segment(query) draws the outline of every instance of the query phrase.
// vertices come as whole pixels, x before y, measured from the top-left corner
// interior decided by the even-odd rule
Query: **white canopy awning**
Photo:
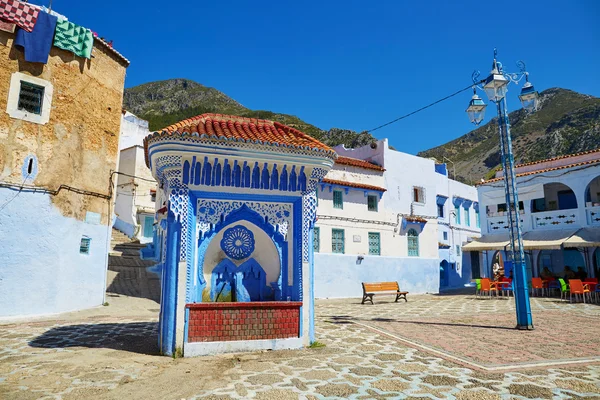
[[[571,236],[577,232],[578,228],[572,229],[544,230],[537,230],[525,233],[523,237],[523,248],[526,250],[556,250],[561,249],[563,245]]]
[[[600,228],[587,227],[579,230],[573,235],[565,241],[564,246],[565,248],[582,247],[600,247]]]
[[[509,244],[509,233],[502,233],[500,234],[496,234],[484,235],[481,237],[473,240],[472,242],[468,243],[462,247],[462,251],[475,251],[498,250],[504,250]]]

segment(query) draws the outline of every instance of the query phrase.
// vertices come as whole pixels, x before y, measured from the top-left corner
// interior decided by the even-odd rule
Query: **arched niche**
[[[214,268],[225,260],[229,260],[237,268],[250,261],[259,265],[264,271],[266,275],[265,283],[267,287],[272,287],[273,283],[277,284],[280,279],[281,269],[280,253],[274,242],[261,227],[247,220],[238,220],[228,224],[221,229],[211,238],[204,255],[201,272],[207,285],[203,289],[202,301],[210,301],[206,294],[211,292],[212,273]],[[249,240],[242,235],[247,235],[246,231],[252,234],[253,245],[247,244],[252,249],[243,249],[237,252],[227,249],[231,242],[237,240],[237,235],[243,237],[239,240]]]

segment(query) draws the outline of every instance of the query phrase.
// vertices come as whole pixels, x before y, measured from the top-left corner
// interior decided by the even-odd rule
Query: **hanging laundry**
[[[56,30],[54,40],[54,45],[62,49],[70,51],[79,56],[87,58],[91,58],[91,53],[93,46],[93,36],[91,30],[77,25],[71,22],[64,20],[59,20],[56,25]]]
[[[0,19],[0,31],[11,32],[9,33],[14,33],[16,25],[13,23],[5,21]]]
[[[14,44],[24,48],[25,60],[29,62],[47,63],[49,53],[52,46],[54,34],[57,22],[57,17],[41,11],[38,16],[37,22],[32,32],[28,32],[22,29],[17,30]]]
[[[0,0],[0,18],[4,20],[15,24],[26,31],[31,32],[35,26],[39,13],[39,9],[28,4],[15,0]]]

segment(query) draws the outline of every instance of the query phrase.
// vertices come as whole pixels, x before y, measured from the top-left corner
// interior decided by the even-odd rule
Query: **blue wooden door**
[[[152,238],[153,236],[153,228],[154,218],[152,217],[146,216],[144,219],[143,232],[143,236],[148,238]]]

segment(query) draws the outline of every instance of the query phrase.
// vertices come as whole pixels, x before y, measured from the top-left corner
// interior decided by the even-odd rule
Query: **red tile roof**
[[[380,171],[386,171],[383,167],[364,160],[353,158],[343,156],[339,156],[336,160],[336,164],[339,164],[352,166]]]
[[[384,192],[388,190],[387,189],[380,187],[366,184],[351,182],[335,180],[324,178],[321,183],[329,184],[333,184],[342,186],[346,186],[356,188],[371,190]]]
[[[533,165],[541,163],[554,161],[567,158],[579,156],[593,153],[600,152],[600,148],[592,150],[561,156],[559,156],[547,159],[540,160],[526,163],[520,164],[515,165],[515,168],[517,168],[525,166]]]
[[[249,118],[219,114],[203,114],[179,122],[163,129],[163,133],[171,134],[175,132],[182,133],[205,135],[211,138],[219,140],[232,140],[271,145],[323,151],[330,153],[335,153],[330,147],[300,131],[277,122],[266,120]]]
[[[587,165],[591,165],[600,163],[600,158],[595,160],[585,161],[583,162],[566,165],[538,170],[516,174],[516,178],[520,177],[539,174],[541,173],[575,167]],[[505,177],[500,177],[498,178],[494,178],[477,184],[477,186],[495,182],[502,181]],[[566,158],[567,156],[563,157]],[[544,160],[547,161],[549,160]]]

